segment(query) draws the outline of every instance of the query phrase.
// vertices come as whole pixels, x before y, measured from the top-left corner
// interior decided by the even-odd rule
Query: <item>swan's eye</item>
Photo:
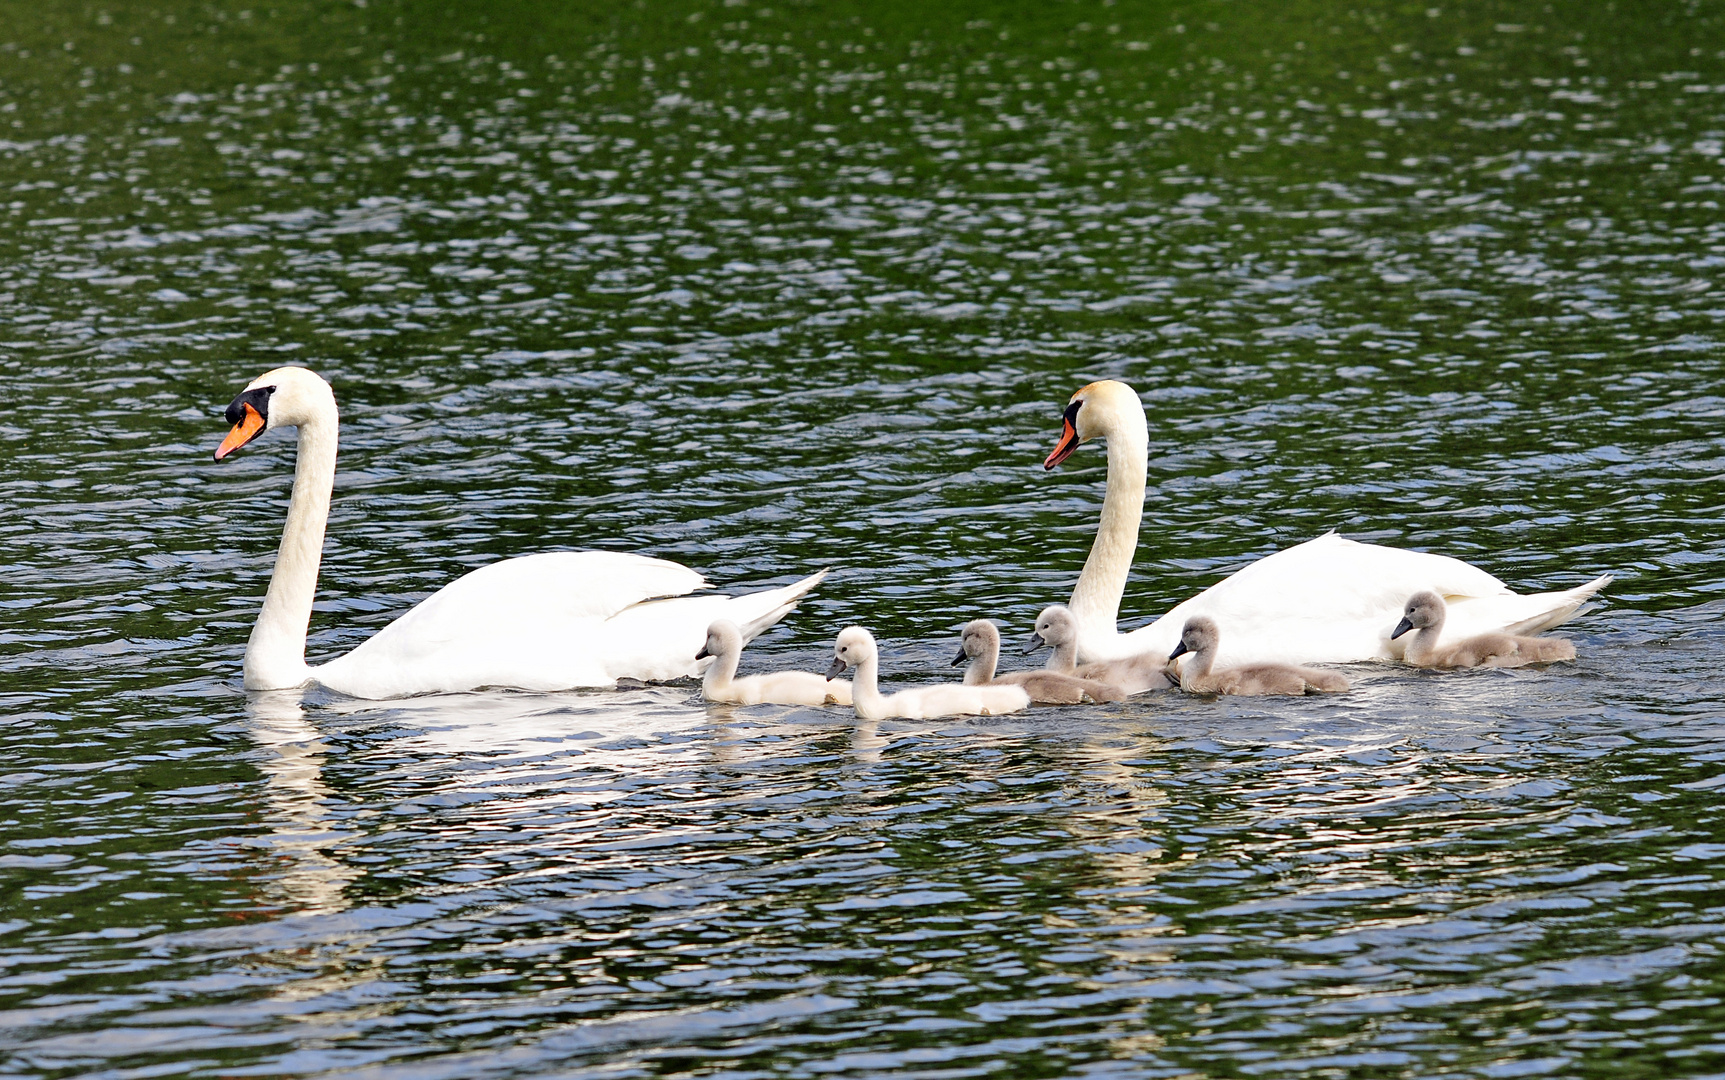
[[[273,386],[250,389],[237,396],[226,409],[225,418],[231,424],[239,424],[245,417],[244,407],[249,404],[261,418],[268,419],[270,395],[277,389]]]
[[[1063,414],[1064,420],[1075,427],[1078,413],[1084,402],[1081,399],[1071,401]]]

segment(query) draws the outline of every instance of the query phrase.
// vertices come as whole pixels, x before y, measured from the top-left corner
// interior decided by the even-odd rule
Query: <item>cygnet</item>
[[[1042,611],[1038,617],[1035,630],[1025,651],[1032,652],[1046,645],[1052,647],[1052,653],[1045,666],[1045,670],[1103,682],[1128,695],[1154,690],[1168,689],[1177,683],[1166,673],[1167,659],[1154,651],[1122,658],[1077,665],[1078,622],[1065,605],[1052,605]]]
[[[855,669],[853,696],[857,717],[867,720],[894,718],[921,719],[960,715],[996,715],[1012,713],[1026,709],[1031,701],[1023,687],[1004,685],[970,686],[959,684],[946,684],[905,690],[888,696],[882,695],[878,688],[878,651],[874,636],[864,628],[852,625],[837,636],[834,648],[834,660],[828,672],[828,678],[836,677],[848,667]]]
[[[709,701],[737,704],[823,705],[828,704],[851,705],[852,699],[851,684],[842,680],[833,680],[811,672],[787,671],[739,678],[735,677],[744,643],[739,628],[729,620],[718,620],[709,625],[705,645],[696,655],[697,661],[710,656],[714,659],[702,678],[703,697]]]
[[[1181,688],[1191,693],[1234,695],[1299,695],[1311,692],[1336,692],[1349,690],[1349,681],[1337,672],[1308,667],[1280,664],[1255,664],[1214,671],[1213,667],[1219,644],[1219,632],[1215,622],[1207,616],[1190,618],[1184,625],[1180,643],[1168,657],[1171,670],[1175,660],[1187,652],[1194,654],[1179,672]]]
[[[1125,694],[1104,682],[1046,670],[1020,671],[1002,674],[996,673],[1001,643],[997,627],[990,620],[978,619],[967,624],[962,632],[960,649],[953,662],[955,666],[971,662],[963,678],[964,685],[1016,685],[1024,688],[1033,704],[1073,705],[1088,702],[1096,703],[1122,700]]]
[[[1520,636],[1501,633],[1486,633],[1445,645],[1437,644],[1448,612],[1444,601],[1436,592],[1422,591],[1409,599],[1402,619],[1391,634],[1392,640],[1412,630],[1416,632],[1406,648],[1404,659],[1410,664],[1423,668],[1515,667],[1536,663],[1573,660],[1577,655],[1572,641],[1560,638]]]

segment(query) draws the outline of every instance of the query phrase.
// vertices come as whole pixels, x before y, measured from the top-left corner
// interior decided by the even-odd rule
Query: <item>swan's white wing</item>
[[[1085,659],[1120,657],[1160,649],[1164,656],[1174,648],[1186,619],[1200,614],[1213,617],[1222,633],[1217,664],[1343,662],[1400,656],[1402,643],[1388,640],[1410,596],[1422,590],[1435,591],[1450,603],[1451,623],[1446,625],[1443,640],[1518,627],[1550,628],[1573,615],[1585,599],[1611,580],[1607,577],[1566,592],[1518,596],[1494,576],[1452,557],[1355,542],[1332,533],[1265,557],[1183,603],[1148,626],[1110,641],[1093,634]]]
[[[675,562],[627,553],[600,551],[543,553],[509,558],[475,569],[438,590],[385,630],[400,628],[430,638],[462,636],[471,631],[470,620],[476,617],[488,620],[546,617],[607,617],[650,598],[683,595],[710,587],[698,572]]]
[[[701,575],[676,563],[619,553],[579,552],[527,556],[485,566],[449,584],[342,658],[313,669],[314,678],[328,687],[358,697],[381,698],[491,686],[543,691],[615,685],[619,678],[658,680],[693,675],[707,626],[714,618],[731,618],[751,638],[789,611],[824,575],[824,571],[792,586],[738,597],[681,595],[707,586]]]
[[[694,659],[705,643],[708,626],[717,619],[728,619],[738,627],[746,644],[788,614],[827,574],[825,569],[787,587],[738,596],[708,595],[653,600],[630,607],[605,622],[603,647],[597,649],[611,678],[602,685],[611,685],[620,678],[661,681],[698,675],[709,663]]]
[[[1504,632],[1520,635],[1536,634],[1564,623],[1579,613],[1588,600],[1614,580],[1607,574],[1570,590],[1524,595],[1515,595],[1473,598],[1450,598],[1440,643],[1454,641],[1486,632]]]

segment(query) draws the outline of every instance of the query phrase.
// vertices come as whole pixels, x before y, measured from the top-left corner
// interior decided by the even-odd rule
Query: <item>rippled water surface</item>
[[[397,4],[0,3],[0,1077],[1002,1076],[1667,1077],[1725,1073],[1724,607],[1725,23],[1717,4],[903,3]],[[1066,396],[1093,377],[1131,381],[1150,411],[1152,492],[1125,615],[1141,621],[1258,556],[1325,531],[1466,557],[1525,590],[1618,575],[1604,605],[1572,623],[1577,665],[1435,676],[1367,665],[1344,699],[1220,702],[1164,696],[1001,721],[860,725],[840,711],[704,707],[693,684],[547,696],[483,693],[385,703],[242,692],[238,666],[279,536],[293,443],[275,435],[217,467],[222,408],[254,374],[289,361],[329,376],[343,405],[343,457],[310,647],[335,655],[462,570],[521,551],[605,546],[680,559],[725,585],[779,582],[834,565],[820,594],[748,652],[746,667],[820,666],[837,627],[872,625],[896,679],[946,678],[959,623],[987,614],[1015,639],[1072,585],[1093,533],[1104,463],[1094,447],[1043,473]]]

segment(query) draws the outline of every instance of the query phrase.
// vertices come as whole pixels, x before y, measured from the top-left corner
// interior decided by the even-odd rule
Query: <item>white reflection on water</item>
[[[496,691],[427,695],[384,702],[331,698],[324,707],[351,728],[356,720],[385,724],[398,731],[393,746],[407,752],[462,755],[480,752],[495,757],[529,757],[563,748],[578,749],[584,744],[603,744],[612,750],[614,741],[675,735],[684,736],[706,729],[713,720],[685,685],[662,685],[627,691],[575,692],[548,695]]]
[[[316,727],[306,717],[300,691],[270,691],[247,696],[248,733],[261,752],[253,758],[266,780],[262,793],[268,806],[265,822],[270,831],[259,839],[284,865],[278,876],[264,876],[265,888],[285,909],[310,913],[332,913],[349,906],[345,887],[363,873],[329,853],[360,834],[338,826],[327,810],[336,797],[322,776],[329,749]]]

